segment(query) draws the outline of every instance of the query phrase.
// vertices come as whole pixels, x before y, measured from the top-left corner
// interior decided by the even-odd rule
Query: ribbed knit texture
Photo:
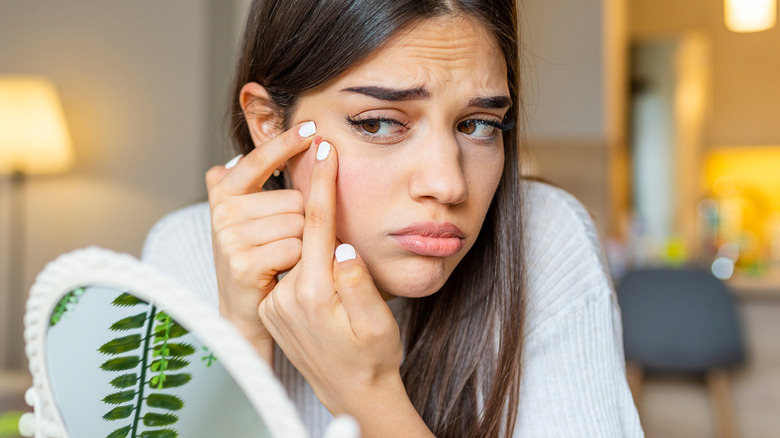
[[[625,376],[620,315],[617,303],[592,221],[581,204],[565,192],[545,184],[530,182],[525,184],[526,246],[524,257],[527,267],[525,347],[515,437],[642,437],[643,433]],[[155,225],[149,234],[142,255],[143,260],[176,279],[194,293],[193,299],[201,299],[218,311],[218,295],[211,240],[209,207],[207,203],[201,203],[171,213]],[[314,438],[321,437],[332,416],[316,397],[311,388],[277,347],[274,356],[274,370],[296,406],[310,435]],[[402,301],[397,299],[390,302],[396,316]]]

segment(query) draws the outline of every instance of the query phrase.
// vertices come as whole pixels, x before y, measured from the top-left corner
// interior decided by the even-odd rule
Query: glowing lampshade
[[[55,173],[65,171],[73,165],[73,151],[62,108],[56,89],[48,80],[32,77],[0,77],[0,173],[20,172],[26,174]]]
[[[725,16],[725,21],[727,28],[735,32],[756,32],[766,30],[772,28],[776,22],[776,0],[724,0]]]

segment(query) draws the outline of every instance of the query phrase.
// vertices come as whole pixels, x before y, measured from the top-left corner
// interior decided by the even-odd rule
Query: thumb
[[[392,313],[377,289],[369,272],[363,260],[357,256],[355,249],[350,244],[341,244],[336,249],[333,275],[335,288],[349,318],[353,332],[359,339],[364,335],[373,336],[386,323],[396,323]]]

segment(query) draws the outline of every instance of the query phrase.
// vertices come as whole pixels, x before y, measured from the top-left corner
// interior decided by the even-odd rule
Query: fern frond
[[[161,430],[145,431],[141,433],[140,438],[178,438],[178,434],[175,430],[169,429],[163,429]]]
[[[115,355],[138,349],[141,346],[142,338],[140,334],[134,334],[127,336],[116,338],[102,345],[98,351],[104,354],[111,355]]]
[[[146,400],[147,406],[154,408],[159,408],[174,411],[182,409],[184,406],[184,401],[175,395],[154,393],[149,395]]]
[[[129,387],[135,385],[139,379],[138,375],[135,373],[127,373],[129,374],[124,374],[111,380],[110,384],[114,387],[120,389]]]
[[[158,359],[152,362],[151,366],[151,370],[154,372],[162,371],[160,370],[164,367],[161,365],[165,364],[164,370],[172,371],[180,369],[185,367],[191,363],[185,359],[175,358],[171,358],[169,359]]]
[[[139,314],[121,319],[112,325],[108,330],[115,331],[124,331],[143,327],[147,317],[147,313],[144,312]]]
[[[78,302],[80,296],[85,292],[85,288],[78,288],[67,293],[58,303],[55,307],[50,318],[50,327],[55,326],[66,312],[72,310]]]
[[[110,421],[127,418],[133,413],[135,406],[133,405],[123,405],[125,406],[120,406],[113,409],[104,415],[103,418]]]
[[[163,389],[176,387],[181,386],[189,382],[192,378],[191,374],[187,373],[181,373],[179,374],[171,374],[165,375],[163,379],[154,379],[160,376],[154,376],[150,382],[152,389]],[[160,380],[163,382],[160,385]]]
[[[122,428],[120,428],[114,431],[105,438],[126,438],[129,432],[130,432],[131,426],[129,425]]]
[[[126,292],[120,295],[115,299],[112,302],[113,305],[119,307],[129,307],[141,304],[149,304],[144,301]]]
[[[166,345],[156,345],[153,350],[153,356],[156,357],[163,356],[182,357],[194,354],[196,352],[196,348],[193,345],[185,343],[169,343]]]
[[[189,333],[186,329],[174,321],[170,326],[168,331],[166,334],[166,327],[162,326],[158,326],[155,330],[155,343],[161,342],[165,339],[171,339],[180,337],[185,335]]]
[[[206,363],[206,367],[211,367],[217,360],[216,356],[214,356],[213,352],[212,354],[206,346],[202,346],[201,349],[205,356],[201,357],[201,361],[207,362]]]
[[[108,404],[119,404],[128,402],[132,400],[136,394],[136,390],[127,390],[125,391],[117,392],[109,395],[105,397],[102,401]]]
[[[143,424],[148,427],[168,426],[177,422],[179,418],[173,414],[163,414],[148,412],[143,417]]]
[[[107,360],[99,367],[106,371],[121,371],[130,370],[138,366],[142,359],[138,356],[125,356]]]

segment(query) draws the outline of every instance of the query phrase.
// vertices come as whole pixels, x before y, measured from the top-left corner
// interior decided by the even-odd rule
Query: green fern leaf
[[[124,331],[143,327],[146,320],[147,316],[146,312],[122,319],[113,324],[109,329],[113,331]]]
[[[166,331],[166,327],[162,326],[162,325],[155,328],[155,343],[158,343],[166,339],[171,339],[180,337],[189,333],[187,330],[177,323],[173,322],[170,327],[170,331],[168,334],[167,338],[165,337]]]
[[[120,406],[113,409],[104,415],[103,418],[110,421],[127,418],[131,415],[134,409],[134,405],[123,405],[125,406]]]
[[[169,371],[174,371],[185,367],[191,363],[185,359],[173,358],[169,358],[171,359],[166,359],[167,363],[166,370]],[[151,367],[152,371],[156,372],[160,370],[163,360],[159,359],[152,362]]]
[[[119,389],[133,386],[138,382],[138,377],[136,373],[128,373],[130,374],[125,374],[113,379],[110,383],[112,386]]]
[[[194,346],[184,343],[171,343],[166,345],[167,352],[163,351],[163,345],[159,345],[154,347],[153,354],[154,357],[165,356],[177,357],[181,357],[190,355],[194,354],[196,350]]]
[[[128,293],[123,293],[117,297],[112,303],[114,306],[123,307],[129,307],[141,304],[149,304],[144,301]]]
[[[171,388],[181,386],[185,384],[191,380],[192,376],[188,373],[181,373],[179,374],[166,374],[162,382],[161,388],[157,388],[157,383],[160,382],[153,377],[151,384],[154,389],[160,389]]]
[[[130,425],[127,426],[114,431],[105,438],[126,438],[131,429]]]
[[[161,429],[163,430],[145,431],[141,433],[140,438],[176,438],[180,435],[174,430],[170,429]]]
[[[141,360],[140,356],[125,356],[107,360],[99,367],[106,371],[123,371],[132,369],[138,366]]]
[[[165,426],[170,425],[177,422],[179,418],[173,414],[165,414],[151,413],[151,412],[145,414],[143,418],[143,422],[145,426],[150,427],[161,426]]]
[[[148,395],[146,402],[149,407],[155,408],[159,408],[172,411],[178,410],[184,407],[184,402],[178,397],[173,395],[167,394],[162,394],[156,393]]]
[[[142,339],[140,333],[113,339],[99,348],[99,351],[104,354],[114,355],[138,349],[141,345]]]
[[[118,404],[125,403],[132,400],[137,392],[133,390],[127,390],[125,391],[117,392],[109,395],[105,397],[102,401],[108,404]]]

